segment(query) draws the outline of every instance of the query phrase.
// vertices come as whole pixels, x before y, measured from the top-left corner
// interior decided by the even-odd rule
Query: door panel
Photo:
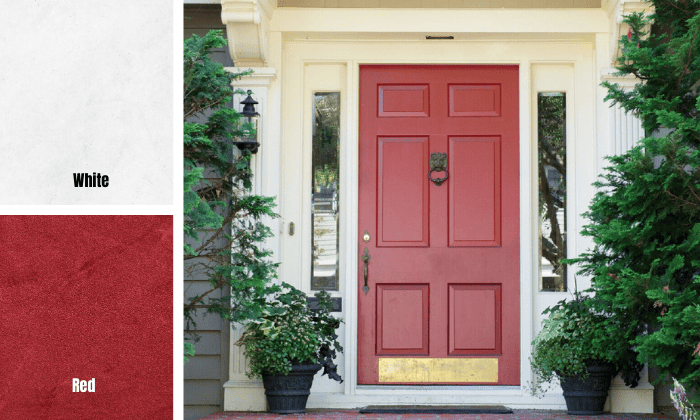
[[[359,261],[358,298],[358,384],[430,384],[519,385],[520,367],[519,263],[518,66],[360,66],[359,211],[359,238],[367,231],[371,238],[366,242],[359,240],[359,254],[369,256]],[[449,176],[440,186],[428,179],[432,153],[447,154],[447,172],[433,173],[434,178]],[[367,290],[363,290],[366,268]]]
[[[379,242],[377,246],[428,246],[429,230],[429,182],[425,175],[428,170],[429,146],[428,137],[379,137],[378,142],[379,147],[378,166],[378,199],[377,205]]]
[[[496,117],[500,116],[500,103],[501,99],[500,90],[500,84],[481,85],[477,84],[461,84],[457,85],[451,84],[449,87],[449,99],[450,105],[449,112],[449,116],[456,117],[470,117],[483,116]]]
[[[456,284],[449,287],[449,338],[450,342],[449,355],[480,353],[485,354],[497,354],[501,352],[501,304],[500,293],[501,285]]]
[[[449,137],[449,164],[451,181],[449,198],[450,246],[499,246],[501,241],[500,234],[501,221],[500,217],[501,209],[500,197],[500,137]]]
[[[428,344],[429,332],[429,286],[422,284],[390,284],[386,285],[378,284],[377,289],[378,296],[377,303],[377,353],[385,355],[396,354],[429,354]]]
[[[378,85],[378,117],[424,117],[429,116],[429,92],[428,85],[387,85]]]

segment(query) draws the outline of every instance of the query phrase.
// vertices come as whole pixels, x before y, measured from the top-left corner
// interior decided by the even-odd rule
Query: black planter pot
[[[569,414],[582,415],[597,415],[602,414],[612,379],[616,372],[614,365],[605,363],[592,364],[587,366],[589,376],[584,380],[574,377],[567,377],[561,378],[561,385],[566,402]]]
[[[269,408],[269,412],[281,414],[293,414],[304,413],[314,376],[320,369],[323,365],[317,364],[310,365],[293,365],[292,370],[287,376],[262,374],[263,383]]]

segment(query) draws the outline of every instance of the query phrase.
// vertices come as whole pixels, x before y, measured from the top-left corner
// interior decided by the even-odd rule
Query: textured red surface
[[[201,420],[267,419],[281,419],[346,420],[352,419],[373,420],[406,419],[439,420],[456,420],[460,419],[471,420],[538,420],[542,419],[551,420],[583,420],[587,419],[604,420],[632,420],[671,419],[671,417],[659,414],[612,414],[606,413],[599,416],[579,416],[569,415],[562,411],[526,410],[513,410],[513,414],[452,414],[448,415],[412,414],[361,414],[356,410],[307,410],[307,413],[298,415],[278,415],[267,413],[251,413],[229,412],[213,414]]]
[[[2,216],[0,220],[0,332],[4,356],[0,359],[0,419],[172,419],[172,359],[173,229],[171,216]],[[72,393],[72,377],[84,380],[95,378],[95,393]]]

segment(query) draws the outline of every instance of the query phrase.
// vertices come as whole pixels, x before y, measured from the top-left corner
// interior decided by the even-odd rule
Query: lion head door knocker
[[[439,186],[448,178],[449,174],[447,170],[447,157],[446,153],[432,153],[429,160],[430,170],[428,176],[430,180]],[[432,172],[442,172],[446,172],[444,178],[440,178],[434,179],[432,176]]]

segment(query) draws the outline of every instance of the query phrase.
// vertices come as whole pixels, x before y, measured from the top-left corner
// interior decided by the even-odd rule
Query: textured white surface
[[[44,0],[4,2],[0,21],[0,204],[76,204],[173,205],[173,2],[169,0],[121,0],[117,2],[78,0],[63,2]],[[73,172],[96,172],[109,175],[109,188],[74,188]]]

